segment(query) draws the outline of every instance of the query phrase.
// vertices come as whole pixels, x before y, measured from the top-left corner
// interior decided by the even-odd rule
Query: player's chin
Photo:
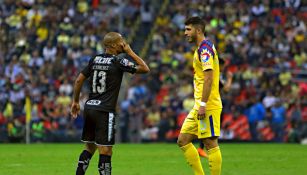
[[[193,43],[193,39],[192,38],[188,38],[188,42],[191,43]]]
[[[191,43],[192,42],[192,38],[190,37],[186,37],[187,41]]]

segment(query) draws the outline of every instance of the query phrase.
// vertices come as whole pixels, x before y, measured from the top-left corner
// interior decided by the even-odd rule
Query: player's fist
[[[71,108],[71,114],[74,119],[78,117],[77,116],[80,111],[80,107],[79,103],[73,102]]]
[[[198,112],[198,117],[197,115],[198,120],[203,120],[205,117],[205,110],[206,110],[204,106],[200,106]]]

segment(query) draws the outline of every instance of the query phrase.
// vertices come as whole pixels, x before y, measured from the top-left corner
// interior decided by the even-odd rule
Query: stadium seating
[[[301,1],[300,6],[282,1],[258,1],[254,3],[250,0],[238,1],[220,1],[198,0],[191,1],[181,0],[158,1],[124,0],[105,1],[89,0],[71,0],[64,4],[59,0],[45,1],[41,0],[31,1],[2,0],[0,7],[0,142],[16,141],[23,142],[25,133],[25,97],[30,96],[32,101],[31,126],[33,132],[32,141],[78,141],[83,123],[82,117],[74,121],[70,119],[69,110],[71,101],[73,80],[92,55],[104,51],[100,41],[107,31],[119,31],[132,42],[132,47],[142,54],[152,70],[147,76],[137,76],[125,83],[125,90],[119,99],[119,129],[128,134],[121,134],[119,140],[136,141],[174,141],[178,135],[179,129],[193,102],[193,95],[191,59],[193,58],[193,47],[186,42],[183,34],[185,16],[200,15],[206,22],[206,36],[214,42],[220,57],[226,60],[226,67],[222,74],[231,71],[235,75],[230,92],[222,94],[224,109],[222,120],[222,139],[229,140],[260,141],[280,141],[277,137],[282,134],[282,141],[298,142],[302,138],[307,136],[307,41],[306,36],[307,4]],[[158,121],[153,124],[147,121],[153,108],[157,108]],[[144,13],[148,14],[144,4],[151,7],[152,19],[144,18]],[[80,100],[82,105],[85,101],[87,96],[86,86]],[[261,117],[254,117],[262,108],[266,110]],[[134,123],[136,116],[140,122]],[[157,14],[162,9],[164,13]],[[145,4],[150,2],[155,4]]]

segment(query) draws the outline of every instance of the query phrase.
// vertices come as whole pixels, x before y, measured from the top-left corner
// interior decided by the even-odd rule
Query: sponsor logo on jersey
[[[95,63],[100,64],[111,64],[112,62],[110,61],[114,58],[110,57],[106,57],[96,56],[94,60]]]
[[[85,103],[88,105],[96,105],[96,106],[100,104],[102,102],[99,100],[90,100]]]
[[[210,66],[212,64],[209,62],[207,62],[202,64],[205,66]]]
[[[205,63],[208,62],[210,57],[209,53],[205,52],[201,54],[202,63],[203,62]]]

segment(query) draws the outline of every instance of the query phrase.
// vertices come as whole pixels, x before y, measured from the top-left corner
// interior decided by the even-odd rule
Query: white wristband
[[[206,106],[206,102],[200,102],[200,106],[205,107]]]

